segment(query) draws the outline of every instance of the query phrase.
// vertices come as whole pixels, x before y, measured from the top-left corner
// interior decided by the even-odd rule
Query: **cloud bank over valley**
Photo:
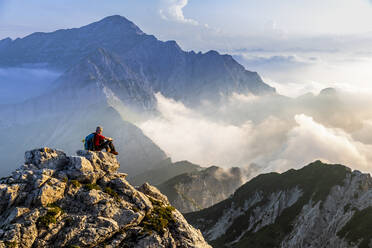
[[[299,168],[304,165],[318,159],[325,162],[345,164],[355,169],[372,172],[370,165],[372,157],[369,151],[372,149],[372,113],[370,95],[363,95],[331,89],[327,89],[316,95],[310,94],[297,98],[276,97],[272,98],[234,94],[217,106],[206,102],[197,109],[191,109],[181,103],[157,94],[159,116],[138,124],[142,131],[170,155],[174,161],[186,160],[206,166],[214,165],[226,167],[237,166],[251,168],[257,173],[275,171],[284,171],[290,168]]]

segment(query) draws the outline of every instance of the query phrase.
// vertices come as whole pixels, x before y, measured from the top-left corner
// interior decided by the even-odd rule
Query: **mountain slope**
[[[107,92],[111,104],[115,104],[115,99],[119,99],[123,106],[142,111],[154,107],[155,103],[154,95],[148,81],[140,75],[132,71],[127,65],[122,62],[115,56],[106,50],[101,48],[98,48],[77,64],[66,71],[55,83],[59,86],[55,91],[75,91],[82,88],[89,88],[93,86],[100,91]],[[90,93],[88,89],[86,95]],[[88,99],[82,98],[86,101]]]
[[[114,108],[119,111],[123,110],[127,110],[131,107],[143,110],[154,105],[155,100],[152,92],[146,82],[139,77],[112,55],[103,49],[97,49],[68,70],[59,77],[55,82],[55,88],[38,97],[35,97],[21,103],[4,105],[0,105],[0,115],[8,117],[0,120],[0,126],[9,126],[22,123],[23,124],[34,121],[37,114],[37,120],[71,112],[84,111],[92,111],[91,105],[97,105],[101,107],[109,106]]]
[[[59,77],[53,90],[38,97],[30,99],[22,103],[6,105],[0,105],[0,113],[4,118],[0,119],[0,127],[5,131],[4,138],[0,143],[0,159],[10,165],[21,163],[19,159],[24,151],[36,146],[54,146],[72,153],[83,147],[81,141],[85,136],[94,131],[96,126],[100,125],[104,127],[104,135],[114,138],[119,154],[119,160],[126,171],[133,175],[150,170],[166,158],[165,153],[147,137],[143,133],[139,128],[122,118],[130,119],[131,112],[129,108],[135,103],[137,108],[143,109],[154,104],[154,97],[146,87],[146,82],[141,81],[132,71],[105,50],[98,49],[75,66],[72,67]],[[15,168],[9,167],[0,169],[0,174],[8,173]]]
[[[25,152],[25,164],[13,172],[11,176],[0,179],[0,247],[151,247],[210,247],[204,240],[200,232],[189,225],[180,213],[170,205],[166,197],[161,194],[156,188],[146,184],[136,189],[125,180],[126,174],[115,172],[120,166],[113,155],[103,152],[96,152],[78,151],[78,156],[68,156],[63,152],[46,148]]]
[[[232,197],[210,208],[197,212],[191,213],[186,215],[187,220],[196,227],[201,229],[206,238],[212,243],[213,247],[329,247],[366,247],[372,237],[363,230],[371,230],[372,222],[360,222],[364,229],[352,228],[364,212],[367,219],[372,205],[372,181],[369,174],[363,174],[357,171],[352,172],[349,168],[339,165],[328,165],[317,161],[299,170],[290,170],[282,174],[274,173],[260,175],[245,184],[236,191]]]
[[[203,170],[182,174],[170,179],[167,181],[157,186],[162,193],[166,195],[173,206],[174,206],[183,213],[191,212],[203,209],[211,206],[227,198],[240,186],[244,183],[245,178],[244,171],[239,168],[232,168],[227,170],[214,166],[212,166]]]
[[[0,66],[13,67],[25,64],[43,64],[49,67],[57,69],[64,70],[75,64],[98,48],[104,48],[123,52],[127,51],[139,42],[147,37],[136,25],[123,17],[119,16],[112,16],[105,18],[101,21],[90,24],[80,28],[66,29],[48,33],[37,32],[23,38],[18,38],[14,40],[6,39],[1,41],[0,51],[1,57],[0,62]]]

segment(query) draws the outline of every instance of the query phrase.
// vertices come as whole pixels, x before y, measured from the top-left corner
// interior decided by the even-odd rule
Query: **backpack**
[[[84,144],[85,151],[86,150],[94,151],[95,149],[95,133],[92,133],[87,136],[86,136]]]

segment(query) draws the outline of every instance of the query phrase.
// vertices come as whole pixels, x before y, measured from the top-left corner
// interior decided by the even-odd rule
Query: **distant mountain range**
[[[236,190],[233,196],[209,208],[196,212],[190,213],[185,215],[189,222],[201,230],[205,238],[216,248],[221,247],[284,247],[288,248],[303,247],[325,247],[329,248],[352,247],[370,247],[372,240],[372,200],[372,180],[369,174],[364,174],[358,171],[353,171],[342,165],[335,165],[325,164],[320,161],[316,161],[298,170],[292,169],[281,174],[277,173],[262,174],[254,178]]]
[[[257,73],[248,71],[229,55],[221,55],[215,51],[210,51],[206,53],[185,52],[173,41],[164,42],[144,33],[132,22],[121,16],[110,16],[99,21],[80,28],[61,30],[50,33],[34,33],[26,37],[13,40],[8,38],[0,41],[0,67],[17,67],[31,65],[62,71],[66,71],[67,75],[63,75],[60,80],[73,81],[82,80],[86,83],[99,81],[111,86],[119,98],[125,102],[147,108],[153,107],[153,100],[150,95],[155,92],[160,92],[167,97],[182,101],[189,104],[198,104],[202,100],[218,100],[221,94],[228,95],[233,92],[246,93],[252,93],[258,95],[275,93],[275,89],[265,84]]]

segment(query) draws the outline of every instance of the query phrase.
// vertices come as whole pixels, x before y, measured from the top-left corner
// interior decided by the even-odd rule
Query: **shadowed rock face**
[[[207,209],[185,215],[188,221],[201,230],[206,239],[215,247],[257,247],[264,248],[275,247],[290,248],[307,247],[311,248],[326,247],[337,248],[360,247],[371,247],[372,235],[370,231],[372,227],[372,180],[369,174],[363,174],[358,171],[352,171],[343,165],[331,165],[317,161],[297,170],[290,170],[281,174],[275,173],[262,174],[254,178],[236,190],[232,197]]]
[[[204,240],[200,232],[189,225],[180,213],[169,204],[167,197],[163,195],[153,186],[145,184],[136,189],[125,180],[127,174],[116,172],[120,165],[112,154],[101,152],[78,151],[76,156],[67,156],[64,152],[46,148],[25,152],[25,164],[11,174],[11,176],[0,179],[0,247],[120,247],[210,247]]]
[[[167,196],[169,200],[177,209],[183,213],[186,213],[200,210],[214,205],[219,202],[224,200],[234,193],[235,190],[243,184],[246,176],[243,169],[237,168],[225,169],[214,166],[212,166],[203,170],[179,175],[157,186],[161,192]]]

